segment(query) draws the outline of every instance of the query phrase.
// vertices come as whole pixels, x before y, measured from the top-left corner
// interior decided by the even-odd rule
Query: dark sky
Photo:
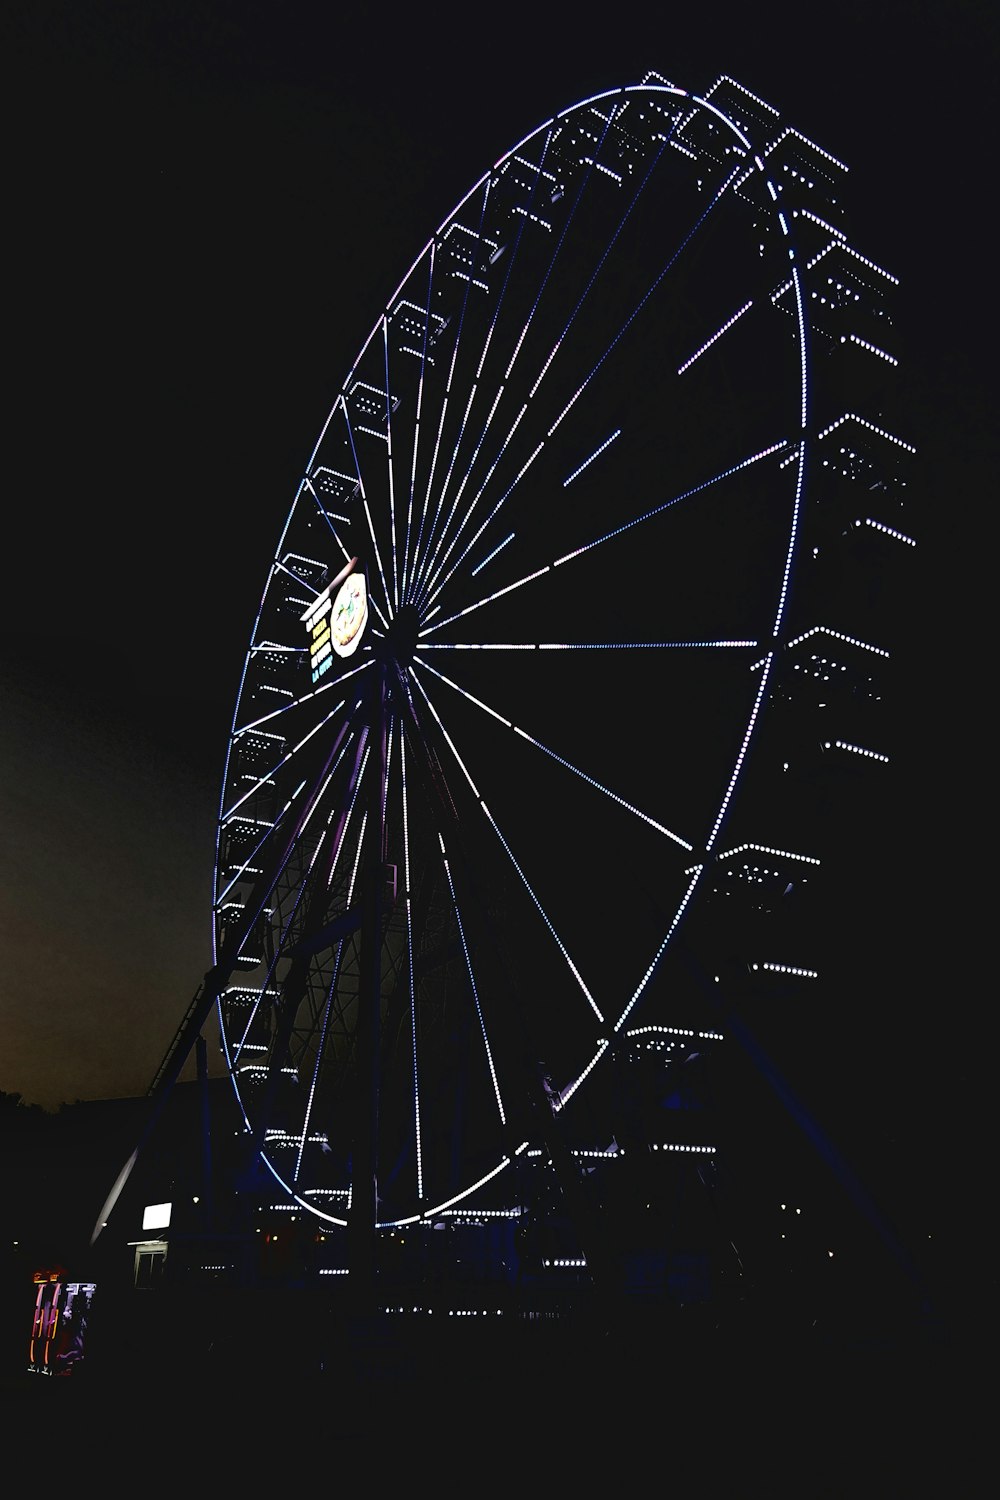
[[[993,130],[981,81],[996,62],[996,29],[985,4],[841,3],[825,19],[799,5],[684,7],[616,5],[591,14],[567,6],[421,7],[346,17],[340,5],[68,2],[15,7],[3,64],[8,146],[5,178],[6,564],[2,599],[0,1088],[41,1104],[144,1093],[211,958],[210,904],[215,821],[227,735],[245,649],[277,535],[321,425],[361,343],[425,241],[492,161],[561,107],[654,70],[698,93],[728,72],[852,167],[858,243],[902,278],[904,373],[928,480],[919,568],[937,608],[918,624],[910,680],[933,695],[937,724],[960,713],[960,686],[949,666],[950,581],[964,502],[984,474],[989,383],[970,306],[969,263],[992,263],[985,212],[975,206]],[[902,774],[933,828],[921,848],[931,866],[966,794],[944,793],[957,752],[923,745],[929,705],[913,700],[913,755]],[[941,972],[947,942],[912,908],[929,972]],[[927,902],[928,868],[906,898]]]

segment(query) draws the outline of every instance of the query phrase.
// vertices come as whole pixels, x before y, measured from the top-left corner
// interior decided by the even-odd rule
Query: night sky
[[[976,196],[990,138],[981,80],[996,61],[996,30],[985,4],[839,4],[824,22],[803,6],[706,7],[701,23],[673,7],[605,6],[598,21],[549,20],[546,6],[424,8],[365,21],[338,6],[195,3],[17,5],[3,66],[8,121],[6,182],[7,537],[0,645],[0,913],[0,1089],[41,1105],[144,1093],[211,959],[211,886],[217,804],[238,678],[268,564],[304,464],[359,346],[425,241],[488,166],[543,120],[582,97],[656,71],[699,93],[727,72],[852,167],[855,242],[901,277],[903,379],[925,472],[917,567],[932,608],[915,620],[900,709],[913,727],[891,810],[907,857],[858,890],[860,921],[898,957],[901,983],[950,984],[957,902],[943,891],[942,862],[974,799],[969,781],[956,783],[965,687],[950,655],[959,636],[952,588],[965,506],[985,484],[988,381],[971,296],[991,253]],[[930,1066],[933,1045],[923,1031],[906,1066]]]

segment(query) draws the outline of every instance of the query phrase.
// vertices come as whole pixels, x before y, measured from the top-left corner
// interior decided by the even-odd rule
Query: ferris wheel
[[[784,125],[772,107],[728,78],[699,96],[652,75],[576,103],[531,131],[485,172],[432,235],[385,304],[338,391],[277,537],[245,658],[228,745],[218,827],[213,921],[221,1042],[244,1122],[266,1167],[294,1203],[332,1226],[364,1213],[380,1228],[411,1224],[474,1200],[537,1147],[554,1119],[608,1143],[607,1073],[622,1039],[647,1027],[668,1043],[689,1025],[667,963],[736,807],[796,605],[820,431],[814,388],[819,351],[806,241],[837,241],[836,159]]]

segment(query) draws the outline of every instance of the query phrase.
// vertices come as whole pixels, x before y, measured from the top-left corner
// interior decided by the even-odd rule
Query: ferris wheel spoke
[[[281,897],[275,898],[275,905],[267,915],[276,918],[278,933],[257,998],[234,1050],[233,1063],[237,1067],[264,1000],[274,993],[272,983],[279,963],[285,956],[291,930],[300,908],[312,891],[310,877],[321,850],[326,831],[311,840],[312,852],[306,855],[304,872],[291,885],[291,909],[286,911]],[[305,975],[300,966],[294,997],[290,998],[289,987],[284,983],[281,988],[281,1013],[283,1026],[279,1033],[285,1039],[276,1041],[268,1068],[268,1087],[272,1089],[275,1072],[282,1067],[295,1022],[295,1014],[305,994]],[[299,847],[293,849],[283,868],[287,869],[293,854],[300,854],[305,828],[299,837]],[[271,887],[272,897],[278,889],[283,869]]]
[[[335,1002],[346,939],[341,937],[336,943],[333,955],[332,970],[320,1019],[319,1031],[293,1174],[293,1182],[298,1183],[301,1172],[303,1156],[320,1078],[325,1062],[331,1018],[335,1010]],[[347,890],[347,909],[354,904],[363,840],[363,819]],[[334,857],[327,884],[332,880],[343,845],[343,837],[335,840]],[[359,777],[344,822],[343,834],[345,834],[356,802]]]
[[[371,669],[373,660],[367,656],[355,666],[347,669],[334,679],[290,698],[278,708],[239,725],[233,732],[234,741],[249,734],[262,732],[264,726],[279,727],[282,720],[298,718],[298,711],[322,696],[340,687],[347,681]],[[300,750],[315,734],[337,714],[343,706],[343,701],[317,721],[310,719],[310,728],[296,746],[296,751]]]
[[[579,208],[582,199],[589,186],[592,177],[598,169],[596,159],[615,115],[612,108],[605,119],[604,133],[595,148],[594,158],[582,158],[588,169],[583,174],[573,204],[568,213],[529,313],[504,372],[504,385],[510,380],[517,360],[521,352],[530,326],[537,313],[540,304]],[[531,389],[532,394],[537,385],[540,374]],[[551,353],[542,373],[552,358]]]
[[[445,1018],[437,1016],[427,986],[449,959],[453,948],[460,951],[466,982],[457,990],[448,1013],[447,1030],[466,1030],[465,1012],[472,1012],[492,1096],[496,1128],[502,1131],[505,1121],[497,1067],[479,993],[476,961],[466,934],[463,907],[448,859],[440,807],[414,845],[410,785],[414,778],[402,738],[398,798],[402,813],[405,949],[398,959],[395,988],[404,990],[407,1022],[398,1039],[408,1056],[409,1127],[404,1136],[396,1138],[397,1165],[413,1166],[417,1202],[426,1208],[443,1195],[439,1147],[428,1156],[428,1134],[432,1146],[440,1134],[453,1100],[453,1085],[440,1074],[441,1037],[434,1034]],[[429,863],[439,866],[447,886],[445,898],[448,922],[442,949],[417,948],[417,930],[426,932],[428,892],[413,892],[411,861],[416,854],[426,874]],[[382,1023],[390,1028],[383,1042],[391,1044],[396,1035],[390,994]]]
[[[279,934],[275,949],[275,960],[283,956],[301,957],[303,949],[314,951],[325,942],[330,924],[325,922],[325,894],[334,879],[347,840],[359,793],[370,758],[371,749],[366,730],[357,735],[354,761],[346,785],[346,793],[337,797],[317,838],[313,837],[314,847],[300,873],[290,884],[294,900],[289,918],[279,920]],[[328,789],[352,744],[349,738],[337,758],[299,832],[300,853],[310,826],[311,817],[326,805]],[[292,925],[306,887],[310,887],[310,905],[318,910],[321,927],[317,928],[315,915],[292,931]],[[328,848],[321,885],[314,872],[324,843]],[[359,848],[363,838],[363,828],[358,838]],[[318,900],[315,887],[318,883],[320,887]]]
[[[679,243],[596,361],[546,432],[546,437],[550,439],[580,398],[588,388],[610,355],[661,285],[668,273],[675,267],[683,253],[723,200],[725,194],[736,181],[739,175],[738,169],[733,169]]]
[[[224,824],[252,797],[269,785],[273,785],[275,781],[314,737],[334,722],[347,706],[349,700],[345,698],[326,711],[320,719],[312,723],[300,739],[275,762],[267,766],[262,772],[245,776],[248,785],[229,806],[223,809],[220,818]],[[235,730],[232,737],[233,746],[238,748],[243,740],[251,735],[260,738],[261,726],[276,716],[269,716],[265,719],[255,720]],[[275,735],[271,736],[283,745],[287,743],[284,736]],[[310,698],[318,696],[318,692],[296,701],[300,705]],[[339,684],[329,683],[331,688]]]
[[[465,467],[465,471],[445,524],[442,528],[438,544],[426,570],[421,599],[425,603],[432,597],[439,575],[495,470],[499,464],[528,408],[527,403],[523,404],[508,429],[475,497],[465,511],[442,556],[440,550],[451,528],[460,501],[511,379],[515,364],[522,349],[583,196],[588,186],[589,174],[585,173],[574,203],[569,212],[535,294],[533,303],[515,336],[513,349],[502,377],[498,380],[492,405]],[[558,338],[551,348],[529,392],[529,400],[533,397],[561,342]],[[547,134],[536,172],[533,187],[535,192],[542,176],[544,158],[552,135]],[[502,289],[490,328],[490,338],[496,328],[503,297]],[[482,362],[470,395],[470,402],[478,389]],[[524,232],[525,220],[523,220],[515,245],[515,254]],[[508,285],[514,261],[509,266],[504,288]],[[605,259],[614,242],[614,235],[605,250]],[[626,218],[631,208],[631,202],[625,213]]]
[[[521,352],[588,184],[591,173],[585,173],[574,202],[566,218],[530,308],[514,342],[514,347],[498,385],[495,398],[470,460],[441,537],[443,541],[453,520],[463,491],[487,436],[491,424],[512,376],[515,364]],[[476,495],[465,512],[440,562],[437,552],[432,560],[425,592],[425,600],[432,601],[436,582],[462,532],[528,409],[524,402],[503,439],[499,449]],[[557,338],[529,390],[529,400],[533,398],[562,341]],[[543,148],[534,185],[536,189],[540,181],[545,152]],[[601,260],[601,265],[617,236],[613,236]],[[605,129],[609,129],[613,115],[611,111]],[[597,163],[591,161],[592,171]],[[546,149],[550,137],[546,136]]]
[[[400,606],[395,483],[395,469],[393,457],[392,425],[393,401],[390,382],[389,357],[388,317],[383,313],[382,322],[382,334],[384,361],[384,384],[386,456],[386,468],[388,491],[390,554],[393,595],[393,603],[397,612]]]
[[[582,652],[624,651],[629,653],[653,650],[751,649],[760,646],[757,639],[719,639],[706,640],[637,641],[565,642],[420,642],[417,649],[423,652],[434,650],[462,653],[470,651],[497,652],[551,651]]]
[[[466,937],[461,911],[444,838],[441,836],[441,852],[468,977],[472,1000],[477,1018],[500,1124],[505,1126],[506,1118],[495,1061],[482,1008],[472,956]]]
[[[406,744],[405,735],[399,738],[400,768],[399,787],[403,849],[404,907],[406,954],[406,977],[410,1048],[410,1074],[412,1082],[412,1116],[415,1151],[415,1168],[417,1200],[424,1201],[421,1101],[419,1085],[420,1063],[418,1040],[416,987],[414,969],[414,920],[411,863],[411,839],[408,794]]]
[[[526,402],[515,417],[479,490],[464,513],[462,519],[438,565],[437,570],[429,577],[425,591],[420,600],[422,608],[433,603],[461,563],[466,558],[485,528],[495,517],[506,500],[542,451],[545,442],[539,442],[493,509],[490,515],[448,573],[441,579],[441,570],[446,564],[463,531],[506,451],[528,409]]]
[[[713,333],[690,354],[678,367],[676,373],[681,376],[715,345],[754,305],[754,299],[750,298],[746,301]]]
[[[418,676],[410,673],[447,743],[488,824],[499,840],[513,868],[545,928],[556,945],[578,988],[599,1023],[603,1023],[604,1018],[599,1006],[583,978],[566,945],[541,903],[516,857],[514,851],[490,812],[452,737]]]
[[[642,296],[622,322],[569,400],[556,417],[491,512],[487,522],[477,531],[472,543],[465,548],[449,572],[442,576],[442,572],[500,462],[509,443],[566,338],[637,200],[665,147],[665,141],[617,224],[584,290],[538,371],[528,393],[528,400],[521,407],[475,496],[463,514],[447,548],[429,579],[423,596],[426,602],[432,602],[481,536],[486,524],[493,519],[559,426],[590,384],[697,233],[720,203],[739,175],[739,169],[732,170],[657,274]],[[527,322],[517,343],[517,352],[521,348],[527,329]],[[490,415],[491,420],[502,391],[501,386]],[[538,304],[537,298],[529,318],[533,316]],[[553,263],[561,245],[561,240],[553,256]]]
[[[469,392],[435,509],[434,521],[430,530],[421,569],[415,572],[415,599],[419,600],[429,569],[433,568],[443,537],[458,505],[466,480],[482,446],[499,393],[471,454],[465,462],[465,473],[444,526],[437,531],[449,486],[458,464],[459,453],[469,427],[473,406],[482,387],[483,371],[501,316],[524,236],[526,220],[522,217],[506,262],[505,274],[485,329],[475,372],[469,383]],[[461,318],[453,346],[451,367],[444,394],[441,413],[442,428],[455,373],[461,335],[464,328],[474,280],[470,275],[465,281]],[[482,242],[487,207],[494,182],[493,174],[487,174],[479,217],[478,238]],[[542,167],[552,131],[546,130],[532,190],[532,198],[542,177]],[[491,260],[506,248],[497,244],[491,256]],[[433,470],[428,482],[428,498],[433,485]],[[436,531],[439,540],[433,545]]]
[[[411,602],[410,576],[415,578],[419,571],[422,547],[431,507],[431,496],[448,408],[448,400],[457,360],[471,284],[467,282],[465,288],[456,330],[452,341],[448,375],[445,380],[426,481],[422,482],[416,535],[412,537],[412,526],[408,527],[406,559],[404,565],[404,602]],[[421,375],[416,425],[418,427],[423,406],[426,351],[430,328],[431,304],[435,288],[435,279],[437,243],[434,237],[425,252],[429,261],[426,318],[421,353]],[[416,505],[416,465],[418,434],[415,427],[414,438],[414,452],[410,486],[411,507]],[[411,537],[413,544],[412,559],[409,552]]]
[[[277,831],[278,824],[270,825],[265,822],[263,826],[267,830],[258,843],[242,863],[236,866],[229,882],[219,893],[218,900],[222,902],[235,885],[246,879],[248,872],[253,868],[250,862],[261,854],[266,852],[268,841]],[[327,786],[336,774],[351,747],[351,738],[347,739],[334,762],[327,779]],[[231,827],[237,815],[238,808],[245,804],[237,803],[234,809],[220,819],[220,829],[225,834]],[[325,792],[325,785],[320,792],[317,807]],[[269,782],[274,780],[273,774],[262,780]]]
[[[601,535],[498,589],[494,590],[456,612],[425,626],[419,633],[422,638],[434,633],[509,594],[515,590],[546,576],[555,568],[579,558],[596,548],[617,539],[675,506],[707,491],[762,460],[775,454],[788,452],[789,445],[787,439],[781,439],[694,486],[623,522]]]
[[[329,1013],[342,1029],[346,1029],[346,1017],[352,998],[344,999],[339,983],[349,946],[359,925],[355,904],[360,870],[369,826],[367,811],[363,811],[355,833],[349,843],[345,825],[342,837],[335,843],[335,858],[323,884],[329,890],[340,853],[349,848],[350,871],[346,881],[345,896],[336,916],[317,930],[297,935],[292,951],[303,952],[318,962],[328,953],[332,954],[330,981],[324,981],[324,987],[329,986]],[[357,794],[356,788],[351,803],[352,813]]]
[[[265,831],[240,865],[234,866],[234,873],[228,884],[220,890],[215,901],[215,909],[218,920],[224,923],[227,906],[225,899],[237,884],[259,873],[252,861],[267,853],[269,843],[283,832],[289,813],[293,811],[298,796],[302,790],[301,786],[287,801],[276,818],[262,823],[257,820],[249,820],[257,826],[263,826]],[[240,916],[253,904],[259,909],[254,915],[259,915],[270,892],[268,888],[254,902],[234,901],[228,904],[233,908],[235,916]],[[272,882],[280,877],[294,849],[294,844],[287,847],[275,872],[272,872]],[[230,830],[224,826],[222,832],[226,833]]]
[[[428,671],[484,713],[507,728],[524,741],[617,805],[624,811],[636,817],[658,833],[688,852],[694,848],[693,844],[671,829],[638,808],[624,798],[530,734],[526,730],[427,663],[418,661],[416,665]]]
[[[351,454],[354,471],[360,490],[362,507],[366,520],[369,540],[381,584],[384,612],[379,611],[383,624],[392,613],[392,597],[386,580],[385,569],[381,550],[378,543],[367,490],[357,449],[353,427],[345,398],[342,394],[338,399],[338,404],[343,413],[347,439]],[[377,608],[377,601],[373,600],[373,606]]]
[[[787,439],[780,439],[681,493],[672,497],[624,522],[589,542],[554,560],[552,566],[557,567],[573,560],[655,518],[674,506],[703,494],[759,462],[776,454],[787,454],[790,445]]]
[[[415,553],[417,542],[413,527],[418,525],[421,532],[424,524],[424,507],[420,506],[420,521],[416,523],[415,514],[417,506],[416,488],[423,408],[429,353],[428,349],[432,312],[431,306],[434,284],[435,258],[435,244],[432,239],[426,254],[428,263],[426,297],[422,310],[423,331],[419,353],[420,367],[413,422],[402,567],[401,598],[403,602],[407,601],[409,574],[412,563],[411,546]]]
[[[414,549],[412,580],[406,602],[414,602],[425,554],[432,545],[458,453],[476,394],[482,367],[503,299],[501,291],[486,331],[479,357],[479,371],[471,382],[465,410],[453,445],[451,457],[437,501],[433,499],[436,474],[444,440],[444,432],[460,351],[463,347],[471,295],[476,282],[473,275],[463,275],[453,268],[450,275],[460,275],[464,285],[451,348],[448,373],[443,382],[434,447],[427,477],[422,486],[422,499],[419,529]],[[494,180],[488,173],[483,180],[476,238],[477,244],[483,245],[484,223]],[[430,244],[432,286],[428,289],[428,308],[432,291],[438,244],[436,236]],[[459,227],[453,222],[446,230],[442,242]]]
[[[216,897],[215,906],[219,922],[226,928],[226,937],[220,948],[217,966],[221,971],[233,968],[253,927],[266,913],[267,903],[300,854],[307,831],[322,803],[323,796],[351,733],[351,719],[345,718],[330,746],[318,746],[320,759],[289,793],[276,816],[256,819],[231,819],[230,824],[248,820],[251,825],[251,838],[258,827],[265,829],[249,854],[232,861],[228,869],[220,858],[218,878],[225,869],[230,877],[224,892]],[[232,918],[225,918],[223,908],[226,897],[236,884],[254,881],[250,893],[230,902]],[[220,843],[229,836],[229,825],[220,827]],[[365,745],[359,736],[359,756]],[[259,858],[260,868],[250,862]]]
[[[441,576],[440,569],[431,581],[421,602],[425,608],[436,600],[483,536],[488,527],[496,518],[525,475],[544,449],[546,440],[544,437],[536,445],[527,459],[522,465],[508,486],[496,501],[486,518],[481,523],[465,547],[454,561],[448,572]],[[610,536],[615,535],[640,521],[649,519],[680,500],[689,498],[694,494],[718,482],[719,479],[724,478],[771,452],[787,447],[787,442],[783,440],[736,466],[724,471],[719,475],[657,507],[650,511],[619,527],[599,540],[605,540]],[[484,492],[502,454],[502,450],[493,467],[487,475],[482,487],[465,513],[462,524],[453,538],[452,545],[442,562],[442,567],[446,563],[451,550],[457,542],[465,523]],[[585,389],[587,381],[577,389],[571,401],[564,409],[560,416],[546,434],[546,438],[551,437],[562,419]],[[455,615],[437,622],[434,628],[437,629],[459,616]],[[518,423],[528,409],[525,404],[516,420]],[[596,544],[596,542],[578,550],[581,552]],[[500,593],[510,591],[506,588],[492,597],[499,597]],[[602,450],[598,449],[591,457],[590,461]],[[537,572],[528,576],[532,578],[539,576]],[[496,556],[497,549],[490,556]],[[562,557],[559,562],[568,560]],[[468,609],[460,613],[469,613]],[[512,430],[508,437],[514,435]],[[579,555],[574,553],[569,556]],[[469,608],[479,607],[475,605]]]
[[[453,939],[447,946],[461,964],[465,976],[451,1025],[463,1027],[462,1017],[468,1012],[475,1042],[470,1038],[476,1057],[481,1059],[480,1088],[489,1100],[490,1138],[497,1165],[474,1185],[456,1195],[450,1190],[442,1202],[440,1184],[434,1187],[435,1212],[459,1200],[505,1167],[528,1142],[516,1146],[509,1132],[523,1130],[512,1117],[504,1098],[507,1091],[515,1095],[522,1113],[527,1103],[525,1060],[520,1055],[528,1039],[529,1027],[520,1002],[515,997],[516,983],[510,975],[498,993],[496,986],[496,968],[507,969],[495,916],[489,909],[490,880],[484,884],[476,863],[470,864],[449,790],[438,771],[430,774],[437,789],[431,800],[438,810],[432,833],[424,845],[424,866],[436,856],[444,870]],[[423,750],[426,771],[438,764],[416,716],[410,720]],[[430,1091],[433,1112],[440,1123],[441,1085]],[[428,1202],[427,1191],[421,1188],[421,1201]],[[487,1004],[484,989],[493,989]]]
[[[307,474],[303,481],[303,487],[313,500],[316,510],[329,530],[339,550],[343,562],[349,564],[352,560],[352,554],[346,545],[335,523],[340,523],[345,526],[350,525],[350,517],[330,512],[326,507],[311,478]],[[388,627],[387,616],[376,598],[369,594],[368,601],[373,611],[377,616],[383,629]],[[307,583],[308,588],[314,599],[318,598],[322,591]],[[287,648],[302,652],[307,648]]]

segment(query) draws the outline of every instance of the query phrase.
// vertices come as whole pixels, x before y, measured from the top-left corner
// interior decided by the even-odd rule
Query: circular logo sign
[[[350,575],[341,586],[334,601],[331,614],[331,640],[334,651],[341,657],[348,657],[357,649],[367,618],[367,600],[364,573],[357,572]]]

